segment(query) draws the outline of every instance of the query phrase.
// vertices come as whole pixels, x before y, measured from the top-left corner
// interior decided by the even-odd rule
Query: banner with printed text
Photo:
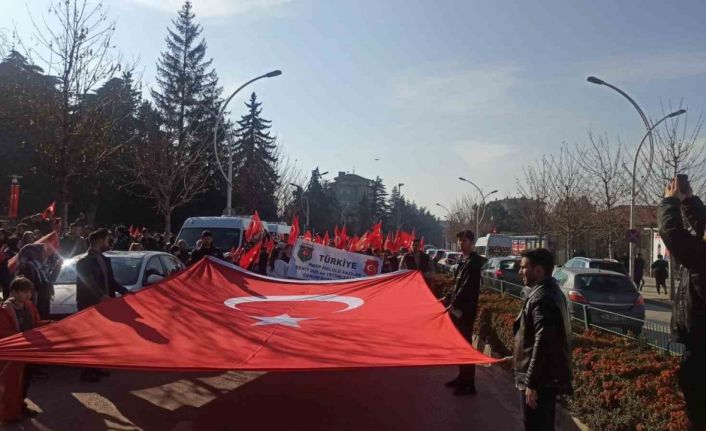
[[[290,262],[288,277],[297,279],[310,280],[325,280],[346,279],[372,276],[380,274],[382,269],[382,260],[373,256],[355,253],[316,243],[302,239],[298,239],[295,245]]]

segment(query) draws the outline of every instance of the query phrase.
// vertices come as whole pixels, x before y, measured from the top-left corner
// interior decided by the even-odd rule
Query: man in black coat
[[[458,248],[463,254],[454,275],[455,281],[455,287],[451,299],[451,316],[458,330],[468,342],[472,343],[473,332],[480,290],[481,268],[487,260],[474,251],[475,234],[468,229],[457,233]],[[472,395],[476,393],[475,380],[475,365],[459,365],[459,376],[445,385],[455,388],[454,395]]]
[[[225,260],[222,251],[214,245],[213,240],[213,236],[211,232],[207,230],[202,232],[201,239],[201,246],[192,252],[188,264],[189,266],[194,264],[201,260],[204,256],[212,256],[217,258],[221,260]]]
[[[116,281],[109,258],[105,257],[102,253],[108,250],[108,230],[100,229],[89,235],[89,243],[90,247],[86,255],[78,260],[76,267],[77,276],[76,297],[78,311],[95,305],[108,298],[114,298],[118,292],[122,295],[132,294],[129,290]],[[108,374],[94,368],[87,368],[82,370],[81,377],[82,381],[96,382]]]
[[[680,365],[679,383],[683,392],[692,429],[697,430],[706,430],[706,239],[704,232],[706,228],[706,209],[700,199],[692,194],[691,186],[687,184],[687,190],[680,190],[678,182],[675,178],[665,189],[665,198],[658,208],[658,219],[660,227],[660,234],[672,255],[682,266],[679,285],[674,301],[671,324],[673,341],[683,342],[685,348]],[[695,233],[694,236],[684,228],[682,218],[682,211]]]
[[[419,239],[415,239],[412,244],[412,251],[404,255],[402,258],[398,269],[402,269],[417,270],[421,271],[428,284],[431,284],[431,279],[433,275],[433,264],[429,255],[428,255],[421,250],[421,242]]]
[[[571,326],[566,298],[552,276],[554,261],[553,255],[547,249],[535,249],[524,252],[520,267],[520,273],[525,285],[531,289],[526,297],[520,314],[514,324],[515,342],[513,357],[513,367],[516,385],[521,392],[523,419],[525,430],[539,431],[554,430],[555,402],[558,395],[572,393],[572,378],[570,348]]]
[[[87,242],[81,235],[83,228],[79,225],[74,223],[70,225],[70,230],[68,234],[62,237],[59,243],[59,253],[63,259],[69,259],[75,256],[85,253],[87,250]]]

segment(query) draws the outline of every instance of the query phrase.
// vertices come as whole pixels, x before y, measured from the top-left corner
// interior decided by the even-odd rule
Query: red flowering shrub
[[[572,414],[594,430],[607,431],[648,431],[655,430],[678,431],[689,429],[683,398],[677,384],[678,358],[674,357],[631,340],[596,331],[588,331],[580,335],[575,335],[572,342],[572,354],[574,378],[574,395],[568,398],[567,405]],[[511,326],[521,307],[521,301],[493,291],[483,290],[480,296],[475,332],[490,343],[494,350],[503,355],[511,354],[514,340]]]

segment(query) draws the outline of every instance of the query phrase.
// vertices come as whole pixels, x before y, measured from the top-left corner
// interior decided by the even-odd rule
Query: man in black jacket
[[[539,431],[554,430],[555,408],[556,396],[563,394],[570,394],[572,390],[572,375],[569,343],[571,330],[567,303],[564,295],[552,277],[554,262],[553,254],[545,249],[535,249],[524,252],[519,273],[530,290],[524,301],[522,310],[514,324],[515,342],[513,357],[513,367],[516,385],[521,392],[523,418],[525,430],[534,430]]]
[[[132,294],[129,290],[116,281],[109,258],[105,257],[102,253],[108,250],[108,230],[100,229],[89,235],[90,248],[85,256],[78,260],[76,267],[77,276],[76,297],[78,310],[82,310],[95,305],[108,298],[116,296],[116,292],[122,295]],[[81,377],[82,381],[96,382],[102,377],[108,374],[93,368],[82,369]]]
[[[706,430],[706,238],[704,234],[706,226],[706,209],[700,199],[692,194],[691,187],[687,184],[687,190],[681,190],[676,179],[667,186],[664,199],[658,209],[660,232],[665,244],[676,260],[683,266],[678,289],[675,297],[671,325],[673,339],[686,345],[679,372],[679,382],[685,398],[689,418],[693,430]],[[682,211],[695,233],[694,236],[683,227]]]
[[[201,246],[192,252],[188,264],[189,266],[194,264],[201,260],[204,256],[212,256],[224,261],[224,257],[222,251],[213,244],[213,234],[207,230],[202,232],[201,239]]]
[[[458,249],[464,254],[459,261],[458,267],[454,275],[455,279],[455,288],[451,300],[451,316],[458,330],[468,342],[472,344],[473,331],[477,310],[480,288],[481,268],[487,260],[474,251],[475,234],[468,229],[457,233]],[[459,365],[459,376],[445,385],[455,388],[454,395],[472,395],[476,393],[475,382],[475,365]]]
[[[422,274],[429,285],[431,285],[431,281],[433,274],[433,264],[429,256],[421,250],[421,241],[418,239],[414,239],[412,246],[412,251],[404,255],[401,260],[399,267],[399,269],[420,270]]]

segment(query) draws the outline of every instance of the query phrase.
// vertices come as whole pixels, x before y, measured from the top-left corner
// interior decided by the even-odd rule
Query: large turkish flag
[[[0,340],[0,359],[39,363],[154,370],[297,370],[454,364],[479,364],[496,362],[472,348],[457,331],[443,307],[431,293],[419,272],[408,271],[354,280],[324,282],[276,280],[245,272],[231,265],[208,258],[179,274],[140,292],[120,299],[111,299],[59,322]]]

